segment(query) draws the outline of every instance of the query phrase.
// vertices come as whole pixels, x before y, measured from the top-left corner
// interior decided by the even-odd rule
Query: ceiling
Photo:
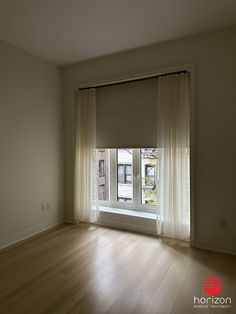
[[[48,61],[59,65],[63,65],[142,46],[183,37],[225,27],[236,24],[236,0],[231,0],[0,0],[0,38]]]

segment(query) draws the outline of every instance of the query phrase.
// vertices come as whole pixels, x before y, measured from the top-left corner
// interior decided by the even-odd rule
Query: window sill
[[[99,211],[101,212],[105,212],[112,213],[125,216],[130,216],[142,218],[153,220],[156,220],[157,216],[155,213],[145,212],[136,210],[132,210],[119,208],[115,208],[103,206],[99,206]]]

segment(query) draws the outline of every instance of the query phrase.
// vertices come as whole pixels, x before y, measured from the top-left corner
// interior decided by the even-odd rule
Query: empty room
[[[0,0],[0,314],[62,314],[66,313],[99,314],[146,314],[236,313],[236,1],[226,0]]]

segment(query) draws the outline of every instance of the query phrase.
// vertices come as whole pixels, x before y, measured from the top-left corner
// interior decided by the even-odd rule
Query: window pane
[[[109,201],[109,149],[97,149],[96,152],[96,164],[97,186],[98,200],[107,201]]]
[[[146,148],[140,150],[141,154],[141,164],[142,186],[142,204],[154,205],[158,205],[159,203],[157,197],[157,189],[159,188],[158,173],[157,174],[158,168],[158,150],[155,148]]]
[[[117,149],[117,201],[120,202],[130,202],[130,204],[133,200],[133,159],[132,157],[133,153],[132,149]]]

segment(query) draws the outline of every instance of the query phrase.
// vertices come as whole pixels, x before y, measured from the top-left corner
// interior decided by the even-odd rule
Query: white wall
[[[19,49],[0,41],[0,248],[13,242],[60,223],[63,219],[64,201],[63,197],[64,191],[63,183],[64,179],[63,154],[63,139],[62,84],[61,71],[56,67],[43,62]],[[47,212],[41,212],[41,204],[51,202],[51,209]]]
[[[66,96],[65,110],[66,122],[66,196],[67,220],[72,220],[73,184],[73,165],[74,117],[71,96],[71,86],[78,84],[85,83],[90,81],[116,79],[120,77],[132,75],[143,72],[163,69],[194,62],[196,67],[195,84],[196,91],[195,134],[195,150],[196,208],[195,226],[196,230],[196,246],[210,248],[217,250],[236,253],[236,124],[235,120],[236,114],[236,27],[230,28],[193,37],[104,57],[64,67]],[[223,218],[227,220],[227,228],[220,228],[219,221]]]

